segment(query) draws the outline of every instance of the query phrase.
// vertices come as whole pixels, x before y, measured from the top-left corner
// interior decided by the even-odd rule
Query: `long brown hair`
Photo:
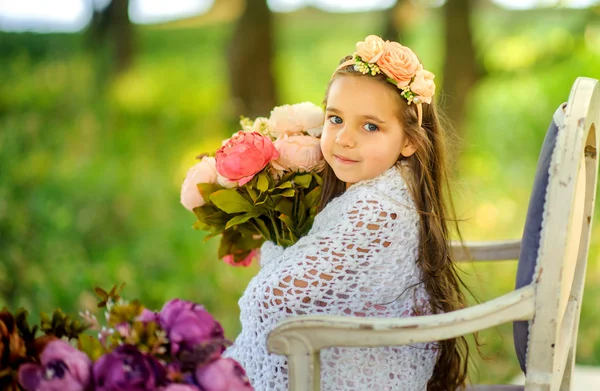
[[[407,182],[420,217],[420,236],[418,264],[422,272],[423,283],[429,296],[429,304],[433,313],[446,313],[466,307],[466,299],[460,288],[465,286],[457,272],[450,249],[450,234],[448,226],[450,222],[460,237],[453,204],[449,191],[448,168],[446,148],[446,137],[439,120],[434,104],[423,104],[423,116],[422,125],[418,126],[418,120],[416,106],[407,102],[400,94],[401,90],[387,81],[383,75],[370,76],[361,74],[350,65],[337,71],[328,86],[325,98],[326,103],[330,86],[337,75],[352,75],[352,77],[374,77],[396,92],[398,99],[398,116],[407,137],[417,151],[409,157],[399,156],[411,168],[412,176]],[[438,342],[438,358],[432,376],[428,383],[427,391],[454,390],[464,386],[466,381],[469,352],[468,344],[464,337],[459,337]],[[320,208],[345,191],[347,185],[336,177],[331,167],[327,165],[325,169]],[[346,56],[340,63],[352,59]]]

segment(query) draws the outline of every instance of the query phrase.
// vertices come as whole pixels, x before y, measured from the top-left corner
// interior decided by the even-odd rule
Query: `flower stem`
[[[280,239],[277,224],[271,213],[269,213],[269,217],[272,223],[276,238],[276,244],[279,245],[280,245]]]

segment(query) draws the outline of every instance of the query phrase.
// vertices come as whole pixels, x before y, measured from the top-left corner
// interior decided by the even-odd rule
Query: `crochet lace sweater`
[[[417,265],[419,234],[419,219],[407,187],[398,167],[392,167],[378,177],[354,184],[340,196],[331,201],[316,217],[312,229],[294,245],[284,250],[271,242],[266,242],[261,249],[261,270],[251,281],[239,302],[242,331],[225,355],[236,359],[244,367],[253,386],[258,391],[288,391],[286,357],[269,353],[266,346],[267,335],[282,320],[291,316],[309,314],[324,314],[367,317],[403,317],[415,315],[415,309],[428,314],[428,296],[421,281],[421,272]],[[437,344],[431,343],[379,348],[328,348],[321,351],[321,390],[326,391],[405,390],[425,390],[437,359]]]

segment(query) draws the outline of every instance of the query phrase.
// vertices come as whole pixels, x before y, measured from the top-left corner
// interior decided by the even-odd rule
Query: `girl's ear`
[[[405,157],[409,157],[415,153],[416,152],[416,148],[413,145],[409,140],[406,140],[405,144],[401,151],[401,155]]]

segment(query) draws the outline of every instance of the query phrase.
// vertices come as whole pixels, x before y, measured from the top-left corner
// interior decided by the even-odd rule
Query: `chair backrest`
[[[535,316],[531,322],[516,322],[514,328],[515,349],[523,370],[526,374],[526,385],[536,385],[537,389],[554,390],[561,386],[565,372],[569,374],[573,364],[578,325],[588,253],[598,171],[596,127],[600,124],[600,87],[597,80],[588,78],[578,78],[572,88],[567,104],[557,110],[543,145],[529,206],[522,242],[517,275],[517,288],[533,283],[536,284]]]

